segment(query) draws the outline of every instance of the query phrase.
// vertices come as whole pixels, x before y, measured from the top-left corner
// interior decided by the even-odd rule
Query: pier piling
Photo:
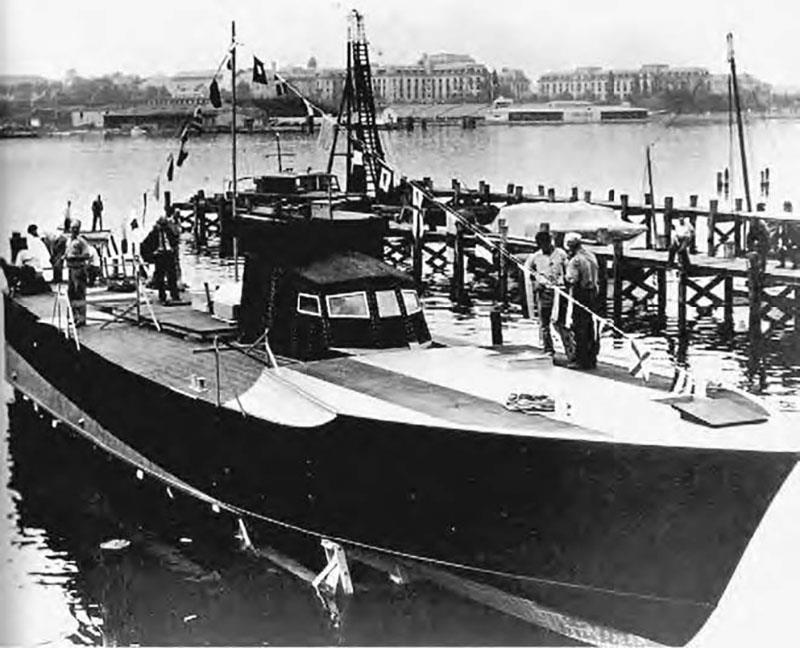
[[[623,285],[623,264],[624,262],[622,241],[615,240],[613,244],[613,264],[612,268],[613,276],[613,318],[615,325],[620,325],[622,315]]]
[[[498,288],[497,301],[504,307],[508,307],[508,265],[506,256],[507,248],[508,225],[505,219],[498,219],[498,228],[500,235],[498,258]]]
[[[461,307],[466,305],[466,298],[464,286],[465,265],[464,234],[464,226],[461,221],[457,221],[454,242],[454,247],[453,272],[451,282],[451,298],[457,306]]]
[[[685,270],[681,270],[679,273],[678,292],[678,325],[679,331],[682,336],[686,333],[687,327],[687,278]]]

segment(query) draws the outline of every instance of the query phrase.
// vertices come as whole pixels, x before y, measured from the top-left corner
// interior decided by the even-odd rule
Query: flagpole
[[[231,21],[231,77],[232,99],[232,119],[231,124],[232,146],[232,187],[231,210],[232,225],[234,229],[233,243],[234,263],[234,277],[237,283],[239,279],[238,262],[238,243],[236,211],[237,179],[236,154],[236,53],[235,30],[235,21]]]

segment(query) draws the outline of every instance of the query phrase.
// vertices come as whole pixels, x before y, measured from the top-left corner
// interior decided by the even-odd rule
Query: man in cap
[[[80,235],[81,223],[79,219],[71,219],[69,229],[70,235],[66,243],[64,257],[68,270],[68,296],[72,310],[76,327],[84,326],[86,322],[86,293],[88,281],[88,267],[91,256],[90,244]]]
[[[565,274],[565,280],[571,295],[577,303],[573,310],[572,330],[575,337],[575,356],[569,366],[573,368],[595,368],[599,348],[599,340],[595,339],[595,332],[592,314],[596,311],[598,298],[598,263],[595,255],[583,246],[580,237],[577,233],[567,233],[563,241],[569,257]]]
[[[174,229],[165,216],[160,216],[153,228],[142,243],[141,250],[142,257],[147,261],[155,264],[153,283],[157,289],[160,303],[167,303],[167,288],[173,301],[179,301],[180,295],[177,283],[176,258],[178,250],[179,238]]]
[[[525,264],[525,292],[529,316],[533,316],[534,294],[538,305],[538,311],[542,344],[545,352],[552,355],[554,351],[552,335],[550,329],[554,298],[554,287],[563,288],[566,268],[568,258],[563,249],[555,247],[550,232],[543,229],[536,234],[536,243],[539,249],[527,257]],[[552,322],[564,345],[568,358],[571,354],[573,345],[571,333],[558,322]]]

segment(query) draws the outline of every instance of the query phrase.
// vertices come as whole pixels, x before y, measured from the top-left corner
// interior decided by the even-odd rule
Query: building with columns
[[[572,71],[548,73],[541,76],[538,82],[538,94],[545,99],[564,98],[583,99],[603,102],[611,99],[628,100],[632,94],[652,95],[662,91],[683,89],[692,91],[699,87],[710,91],[711,85],[711,77],[707,69],[698,67],[679,67],[673,68],[664,64],[646,64],[637,69],[613,69],[605,70],[599,67],[579,67]]]
[[[421,60],[415,65],[399,65],[373,66],[372,73],[374,90],[376,101],[381,104],[416,103],[449,103],[487,101],[490,93],[490,73],[487,67],[467,55],[441,53],[428,56],[424,54]]]

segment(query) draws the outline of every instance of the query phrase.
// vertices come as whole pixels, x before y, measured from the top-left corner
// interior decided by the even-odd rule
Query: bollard
[[[547,196],[549,201],[555,201],[555,189],[551,187],[547,189]]]
[[[515,187],[514,183],[508,183],[507,186],[506,193],[509,197],[513,195],[514,193]]]
[[[615,190],[611,188],[608,192],[608,202],[612,202],[612,204],[615,200]]]
[[[545,194],[545,189],[544,185],[540,185],[542,184],[538,185],[538,195],[540,196],[544,196]]]
[[[498,306],[494,306],[490,312],[491,332],[492,346],[499,346],[503,344],[502,327],[502,315],[501,310]]]
[[[517,185],[515,188],[515,199],[518,203],[523,201],[523,193],[524,187],[521,185]]]
[[[584,201],[588,203],[591,202],[592,193],[591,190],[585,190],[584,193]]]
[[[571,195],[570,200],[574,202],[578,200],[579,193],[579,189],[576,185],[571,188]]]

